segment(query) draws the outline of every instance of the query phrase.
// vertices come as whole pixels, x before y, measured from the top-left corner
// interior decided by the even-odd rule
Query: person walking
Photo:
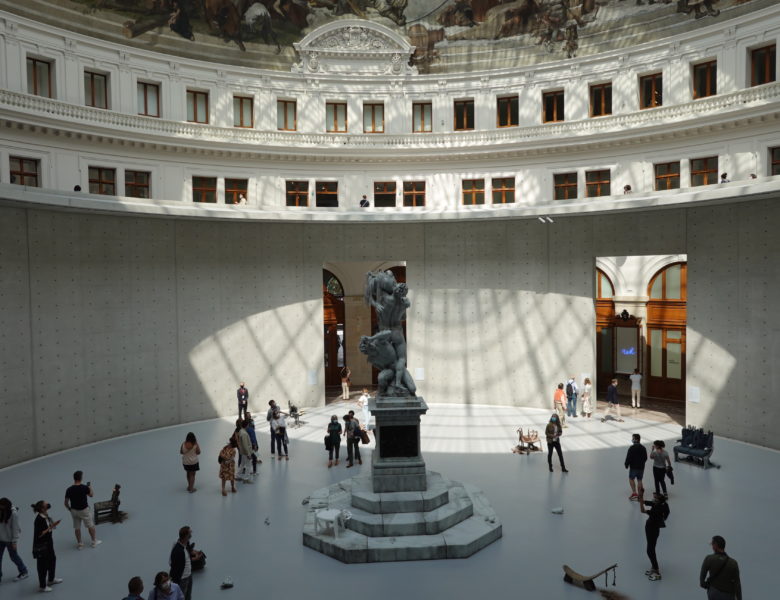
[[[665,443],[661,440],[655,440],[650,453],[650,457],[653,461],[653,473],[655,488],[655,492],[661,494],[668,499],[667,489],[665,480],[667,472],[667,468],[671,469],[672,467],[669,455],[665,448]]]
[[[639,368],[635,368],[633,374],[630,375],[629,378],[631,382],[631,402],[633,408],[640,408],[641,400],[641,386],[642,376],[639,372]]]
[[[192,567],[189,544],[192,534],[190,526],[180,527],[178,539],[171,549],[169,562],[170,568],[170,577],[171,581],[180,587],[185,600],[191,600],[192,590]]]
[[[711,541],[713,553],[707,556],[703,561],[700,573],[700,586],[707,590],[707,600],[742,600],[742,593],[738,562],[725,553],[726,541],[722,536],[714,535]]]
[[[18,542],[21,532],[18,514],[18,510],[8,498],[0,498],[0,581],[2,578],[2,563],[5,551],[7,548],[11,560],[18,569],[18,573],[13,581],[20,581],[28,578],[28,569],[21,558],[18,553]]]
[[[30,506],[36,514],[34,523],[33,556],[36,560],[40,592],[52,592],[52,585],[62,583],[62,579],[56,577],[56,555],[54,549],[52,532],[60,524],[61,520],[53,521],[49,516],[48,512],[52,505],[47,502],[41,500]]]
[[[198,442],[194,433],[188,432],[185,440],[180,448],[180,452],[182,459],[182,463],[186,474],[187,484],[187,491],[191,493],[197,491],[194,486],[196,473],[199,469],[199,456],[201,452]]]
[[[617,418],[617,422],[623,422],[621,416],[619,400],[617,391],[618,379],[612,379],[610,384],[607,389],[607,405],[601,422],[605,422],[610,414],[613,408],[616,410]]]
[[[559,383],[554,393],[553,404],[553,408],[558,415],[560,424],[563,428],[567,428],[566,421],[567,400],[563,383]]]
[[[639,434],[632,434],[632,445],[628,448],[624,464],[625,468],[629,470],[629,482],[632,493],[629,497],[630,500],[638,500],[641,502],[644,492],[642,481],[643,477],[644,469],[648,457],[646,448],[641,443],[641,438]]]
[[[330,445],[328,452],[329,454],[328,468],[332,467],[334,463],[334,455],[335,457],[335,465],[338,465],[341,439],[342,427],[338,420],[337,415],[332,415],[327,427],[327,433],[329,437]]]
[[[176,583],[172,582],[168,572],[162,571],[157,573],[154,579],[154,588],[149,592],[148,600],[185,600],[185,597],[181,589]]]
[[[267,411],[266,419],[269,424],[271,440],[270,453],[273,458],[275,452],[276,440],[274,428],[273,424],[271,422],[273,419],[274,413],[279,410],[275,400],[271,399],[268,403],[269,407]]]
[[[350,396],[349,388],[350,382],[351,371],[346,365],[341,369],[340,373],[342,389],[342,400],[349,400]]]
[[[237,391],[238,411],[238,419],[245,419],[248,405],[248,401],[249,393],[246,387],[244,382],[241,382],[239,387]]]
[[[578,417],[577,411],[578,389],[574,376],[572,375],[567,381],[565,389],[566,389],[567,405],[567,416],[572,417]]]
[[[237,444],[235,439],[231,438],[219,453],[218,460],[220,466],[219,477],[221,480],[221,491],[223,496],[228,496],[225,487],[225,483],[230,480],[232,493],[238,492],[235,486],[235,464],[234,460],[236,453]]]
[[[661,580],[661,575],[656,554],[656,547],[660,532],[660,529],[666,527],[665,522],[669,515],[670,511],[665,499],[661,494],[653,493],[653,501],[645,501],[641,495],[639,498],[639,502],[641,513],[649,515],[645,524],[646,546],[646,551],[651,563],[651,569],[645,572],[645,573],[651,581]],[[645,507],[650,507],[648,511]]]
[[[545,434],[548,447],[548,463],[549,471],[553,473],[552,458],[553,448],[557,453],[562,472],[567,473],[568,471],[565,466],[560,443],[560,437],[562,434],[562,428],[560,422],[559,414],[553,414],[550,419],[545,429]]]
[[[83,478],[83,472],[79,470],[74,472],[73,477],[75,483],[66,490],[64,505],[71,512],[77,545],[79,551],[83,546],[81,532],[81,523],[85,525],[91,538],[91,546],[94,548],[102,542],[96,538],[96,532],[88,502],[88,497],[93,497],[93,491],[89,482],[85,486],[82,482]]]
[[[134,576],[129,580],[128,585],[128,595],[122,600],[144,600],[142,596],[143,590],[144,588],[142,579],[138,576]]]
[[[282,460],[283,456],[287,460],[289,460],[288,451],[288,441],[286,421],[285,417],[278,408],[277,408],[271,421],[277,444],[277,454],[278,460]]]
[[[585,377],[583,384],[582,395],[581,393],[582,407],[583,415],[590,419],[593,411],[592,394],[592,386],[590,378]]]

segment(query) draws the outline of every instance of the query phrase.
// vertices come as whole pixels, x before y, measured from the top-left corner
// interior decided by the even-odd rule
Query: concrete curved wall
[[[425,369],[418,388],[428,402],[495,403],[547,407],[552,388],[567,373],[594,373],[594,257],[686,253],[689,267],[688,384],[699,389],[699,403],[687,402],[687,421],[714,428],[718,434],[776,448],[780,413],[769,397],[779,383],[774,363],[780,354],[780,318],[773,308],[780,291],[780,242],[772,225],[780,219],[777,198],[717,206],[560,218],[548,226],[533,220],[415,224],[234,223],[80,213],[13,206],[0,206],[0,368],[0,463],[4,465],[106,438],[176,423],[233,414],[237,381],[245,378],[251,391],[250,405],[259,408],[271,397],[303,406],[323,404],[321,275],[324,262],[405,260],[412,304],[408,324],[410,369]]]

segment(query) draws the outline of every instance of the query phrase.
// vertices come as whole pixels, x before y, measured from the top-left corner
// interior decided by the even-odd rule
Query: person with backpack
[[[700,586],[707,590],[708,600],[742,600],[742,593],[738,562],[725,553],[725,539],[721,536],[717,535],[712,537],[711,544],[714,553],[709,555],[703,561],[700,573]]]
[[[654,492],[652,501],[646,501],[640,496],[639,501],[640,509],[643,514],[647,514],[648,518],[645,524],[646,546],[646,551],[651,563],[651,569],[645,572],[649,580],[654,581],[661,580],[661,576],[656,554],[656,547],[660,532],[660,528],[665,528],[665,523],[670,513],[666,499],[660,494]],[[648,511],[645,507],[650,507]]]
[[[578,388],[573,374],[568,380],[566,384],[567,410],[567,415],[570,417],[578,417],[577,410]]]

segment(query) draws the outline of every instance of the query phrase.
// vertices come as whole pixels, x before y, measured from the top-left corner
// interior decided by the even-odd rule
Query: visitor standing
[[[567,408],[567,415],[570,417],[578,417],[577,411],[576,409],[578,397],[578,388],[573,374],[567,381],[566,386]]]
[[[88,497],[93,497],[93,492],[89,481],[85,486],[82,482],[83,478],[83,472],[79,470],[73,473],[74,484],[67,489],[66,492],[64,505],[70,512],[72,517],[78,549],[83,548],[81,532],[81,524],[83,523],[89,532],[91,539],[91,546],[94,548],[102,542],[96,539],[96,533],[88,503]]]
[[[650,453],[650,457],[653,461],[653,473],[655,488],[655,492],[661,494],[665,497],[668,497],[666,484],[665,480],[667,472],[667,468],[671,469],[672,467],[669,455],[665,448],[665,442],[661,440],[655,440]]]
[[[154,579],[154,587],[148,596],[148,600],[185,600],[185,597],[181,589],[176,583],[172,582],[168,572],[162,571],[157,573]]]
[[[349,400],[350,396],[349,388],[350,382],[351,371],[348,367],[344,366],[341,370],[340,375],[341,379],[342,391],[342,400]]]
[[[364,387],[361,395],[358,400],[358,406],[362,411],[363,421],[364,427],[368,428],[370,417],[369,405],[369,401],[370,397],[368,388]]]
[[[631,500],[639,500],[643,497],[644,491],[642,482],[644,469],[648,456],[646,448],[641,443],[641,438],[639,434],[632,434],[632,445],[628,448],[624,464],[625,468],[629,470],[629,482],[632,493],[629,498]]]
[[[245,382],[241,382],[239,387],[237,391],[238,411],[238,419],[244,419],[247,411],[249,394],[248,390],[245,386]]]
[[[52,592],[51,585],[62,583],[62,579],[56,577],[56,555],[54,549],[52,532],[62,521],[53,521],[48,514],[51,504],[41,500],[31,506],[36,514],[34,523],[33,556],[37,562],[37,570],[39,582],[39,592]]]
[[[277,408],[271,421],[277,444],[277,454],[278,460],[282,460],[283,456],[287,460],[289,460],[288,451],[288,441],[286,420],[285,417],[278,408]]]
[[[129,580],[128,585],[128,595],[122,600],[144,600],[141,594],[143,593],[143,583],[142,579],[138,576],[134,576]]]
[[[25,580],[28,576],[28,570],[18,553],[18,542],[21,532],[18,514],[18,510],[8,498],[0,498],[0,581],[2,578],[2,563],[5,551],[7,548],[11,560],[18,569],[18,574],[13,581]]]
[[[639,368],[635,368],[633,373],[629,377],[631,384],[631,399],[632,407],[636,408],[640,408],[641,400],[641,386],[642,376],[639,372]]]
[[[619,400],[617,390],[617,386],[618,384],[617,379],[612,379],[610,384],[607,389],[607,403],[602,421],[605,422],[613,409],[616,409],[617,418],[618,422],[623,422],[621,416]]]
[[[184,596],[185,600],[191,600],[192,590],[192,566],[190,554],[189,543],[192,534],[189,526],[180,527],[178,539],[172,548],[169,561],[170,569],[170,577],[171,581],[179,586]]]
[[[581,393],[582,407],[583,415],[590,419],[593,411],[592,392],[592,384],[590,379],[586,377],[583,383],[582,395]]]
[[[347,459],[347,468],[353,467],[356,459],[360,465],[362,463],[359,446],[361,440],[359,430],[360,426],[359,422],[354,416],[354,411],[350,411],[343,419],[345,423],[344,429],[346,437],[348,454]]]
[[[645,573],[651,581],[661,580],[661,575],[656,554],[656,547],[660,532],[660,528],[664,528],[667,517],[668,518],[670,511],[665,499],[661,494],[653,493],[653,501],[646,501],[640,496],[639,501],[640,509],[643,514],[647,514],[648,518],[645,524],[646,546],[646,551],[651,563],[651,569],[645,572]],[[649,511],[645,508],[649,506]]]
[[[563,428],[567,428],[566,421],[566,415],[567,401],[563,383],[559,383],[554,393],[554,404],[553,408],[558,415],[560,424]]]
[[[327,433],[329,437],[330,446],[328,450],[329,455],[328,468],[332,467],[334,463],[334,455],[335,457],[335,465],[338,465],[341,439],[342,427],[338,420],[337,415],[332,415],[327,427]]]
[[[268,424],[269,422],[271,440],[270,453],[273,458],[275,451],[276,439],[274,429],[272,422],[274,414],[277,410],[279,410],[275,401],[276,400],[271,399],[268,403],[269,407],[266,417]]]
[[[180,448],[180,453],[182,457],[182,463],[185,471],[188,486],[187,491],[191,493],[197,491],[194,486],[196,473],[199,469],[199,456],[201,451],[194,432],[188,432],[185,441]]]
[[[557,453],[562,472],[567,473],[568,471],[565,466],[560,445],[560,437],[562,434],[562,429],[559,417],[557,414],[553,414],[550,419],[545,429],[546,440],[548,447],[548,463],[549,471],[553,473],[552,458],[553,449],[555,449]]]
[[[219,477],[221,480],[221,491],[223,496],[228,496],[225,487],[225,483],[230,480],[232,493],[238,492],[235,486],[235,464],[234,460],[236,453],[237,443],[235,439],[231,438],[225,446],[221,450],[218,457],[218,461],[220,466]]]
[[[252,446],[251,439],[247,430],[248,421],[244,420],[239,423],[240,424],[237,434],[237,438],[239,457],[239,471],[238,478],[245,483],[252,483],[253,479],[252,475],[249,471],[249,466],[251,462]]]
[[[736,560],[728,556],[725,551],[726,543],[722,536],[717,535],[712,538],[711,543],[713,554],[708,555],[703,562],[700,573],[700,587],[707,589],[707,600],[742,600],[741,584],[738,564]]]
[[[252,477],[256,476],[257,472],[257,462],[262,463],[257,454],[259,451],[254,421],[252,416],[247,410],[246,417],[247,424],[246,429],[250,437],[252,450],[251,458],[252,460]]]

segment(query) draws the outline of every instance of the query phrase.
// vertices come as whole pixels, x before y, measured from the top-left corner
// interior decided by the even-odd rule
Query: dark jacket
[[[644,467],[648,457],[646,448],[640,443],[632,443],[627,452],[626,458],[624,463],[626,468],[637,469],[644,469]]]
[[[172,581],[177,584],[181,584],[181,578],[186,565],[186,556],[185,554],[188,550],[177,541],[172,548],[170,556],[170,570],[169,574]]]
[[[668,505],[666,502],[644,501],[645,506],[649,506],[647,525],[648,527],[659,528],[665,527],[665,522],[671,512]]]
[[[618,404],[619,403],[617,391],[617,386],[610,384],[607,389],[607,402]]]

